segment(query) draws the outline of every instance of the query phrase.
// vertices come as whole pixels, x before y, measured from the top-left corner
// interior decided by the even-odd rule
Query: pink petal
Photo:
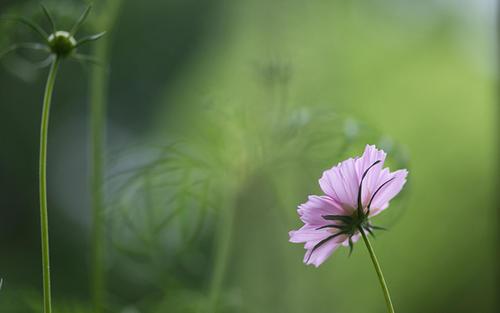
[[[290,237],[289,241],[294,243],[298,243],[314,241],[318,241],[318,242],[332,235],[333,234],[329,231],[325,229],[319,230],[317,230],[306,225],[301,228],[301,229],[289,232],[289,237]]]
[[[312,248],[306,252],[304,257],[304,261],[307,265],[312,264],[317,267],[323,263],[340,245],[340,242],[334,240],[330,240],[324,244],[313,251],[312,252]]]
[[[336,166],[330,169],[325,171],[319,181],[320,186],[324,193],[334,199],[345,207],[353,209],[357,208],[357,202],[359,187],[363,173],[377,161],[381,162],[370,168],[363,182],[362,195],[362,202],[366,206],[371,196],[376,189],[379,179],[381,175],[383,164],[387,155],[383,150],[379,150],[374,146],[367,145],[362,156],[355,159],[348,159],[340,163]]]
[[[320,186],[324,193],[334,199],[345,207],[356,208],[357,196],[358,175],[355,167],[355,163],[354,159],[349,159],[330,169],[325,171],[319,181]]]
[[[371,211],[370,216],[376,215],[388,207],[389,201],[393,198],[399,193],[406,182],[406,179],[408,172],[407,170],[399,170],[391,174],[390,178],[394,177],[394,179],[385,185],[375,196],[371,205]],[[379,187],[388,180],[387,179],[383,181],[379,181]]]
[[[299,215],[301,219],[304,223],[319,226],[325,225],[325,221],[322,216],[325,215],[343,215],[347,213],[338,202],[331,198],[327,196],[309,196],[308,201],[300,205],[298,211]]]
[[[361,178],[364,172],[370,167],[365,178],[363,181],[362,192],[362,203],[364,207],[367,205],[371,196],[376,189],[378,185],[377,184],[383,171],[382,168],[385,162],[386,154],[383,150],[379,150],[374,146],[367,145],[363,154],[360,158],[356,160],[356,166],[359,177],[358,185],[358,189],[361,182]],[[381,162],[370,168],[377,160]]]

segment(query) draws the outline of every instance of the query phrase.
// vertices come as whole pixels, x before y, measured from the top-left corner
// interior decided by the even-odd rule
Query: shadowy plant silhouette
[[[108,163],[112,165],[107,180],[109,195],[107,213],[112,241],[119,255],[127,257],[130,262],[122,267],[135,283],[142,280],[143,285],[156,286],[157,293],[143,296],[156,303],[171,292],[189,292],[197,294],[196,308],[192,312],[225,312],[237,309],[227,297],[232,292],[224,287],[231,249],[234,244],[235,218],[242,197],[256,178],[267,180],[276,187],[278,201],[276,208],[286,221],[293,221],[295,211],[291,209],[288,184],[297,180],[297,168],[311,174],[318,167],[326,167],[332,159],[347,155],[367,142],[378,142],[397,157],[390,161],[407,164],[401,148],[366,125],[336,113],[328,106],[301,106],[288,102],[288,90],[293,70],[289,64],[274,61],[269,64],[256,66],[257,79],[265,88],[259,87],[267,93],[267,100],[249,107],[243,103],[222,104],[215,101],[205,104],[196,116],[191,116],[188,129],[172,133],[154,144],[143,144],[123,148],[111,153]],[[194,275],[194,285],[183,285],[180,278],[184,275]],[[202,250],[208,237],[211,241],[211,251]],[[185,252],[190,258],[183,258]],[[211,271],[205,270],[210,265]]]

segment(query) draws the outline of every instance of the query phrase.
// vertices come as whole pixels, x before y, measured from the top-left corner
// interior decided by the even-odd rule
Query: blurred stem
[[[381,286],[383,291],[387,307],[388,312],[390,313],[394,313],[394,310],[387,285],[377,258],[369,240],[364,231],[361,227],[359,229],[369,253],[374,266]]]
[[[155,210],[156,210],[155,206],[155,202],[153,198],[152,190],[151,173],[151,169],[148,169],[145,174],[144,179],[144,184],[145,204],[145,208],[147,216],[148,234],[148,242],[150,246],[150,250],[153,251],[156,244],[156,238],[154,230],[155,230]]]
[[[93,224],[92,233],[92,267],[91,271],[92,287],[92,295],[94,308],[94,312],[98,313],[102,312],[104,301],[104,292],[105,288],[103,259],[104,249],[103,192],[103,176],[104,172],[103,167],[104,162],[103,157],[105,130],[105,104],[107,84],[107,79],[105,70],[95,65],[91,74],[90,95],[90,121],[91,145],[91,177],[92,211]],[[95,45],[94,53],[97,58],[102,59],[104,64],[107,53],[107,44],[106,39],[104,39]]]
[[[230,251],[233,228],[234,216],[234,211],[232,205],[228,205],[223,211],[223,214],[219,220],[219,224],[217,228],[216,241],[217,247],[214,268],[210,287],[208,313],[214,313],[218,311],[217,307],[226,270]]]
[[[108,84],[108,73],[107,69],[100,66],[93,66],[90,81],[90,125],[91,175],[92,231],[92,236],[91,243],[92,247],[91,264],[91,290],[94,313],[99,313],[103,312],[105,305],[105,295],[106,285],[105,281],[104,258],[105,245],[104,230],[105,225],[104,216],[104,157],[106,118],[105,118]],[[110,30],[116,19],[121,1],[116,0],[114,1],[109,1],[107,7],[102,12],[96,24],[99,29],[104,29],[108,31],[108,35],[104,37],[94,45],[93,56],[103,64],[108,64],[109,60],[108,53],[109,55]]]
[[[48,219],[47,198],[47,174],[46,170],[47,162],[47,151],[48,131],[50,111],[51,102],[55,81],[60,59],[55,57],[50,68],[46,85],[43,102],[40,137],[39,175],[39,186],[41,229],[42,266],[43,268],[43,282],[44,312],[47,313],[51,313],[51,289],[50,266],[49,239]]]

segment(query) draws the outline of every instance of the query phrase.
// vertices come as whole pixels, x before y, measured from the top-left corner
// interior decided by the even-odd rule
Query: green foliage
[[[107,263],[109,276],[110,312],[130,313],[143,312],[350,312],[383,311],[383,302],[365,250],[356,248],[350,258],[345,248],[318,269],[306,268],[301,262],[304,250],[287,242],[287,232],[299,225],[295,207],[309,195],[319,193],[317,181],[322,171],[343,159],[360,153],[366,143],[375,144],[388,152],[390,169],[410,168],[409,181],[404,191],[374,223],[388,229],[373,240],[398,312],[495,312],[493,235],[495,138],[493,88],[487,18],[433,1],[383,1],[378,3],[330,1],[244,1],[224,2],[214,0],[202,3],[195,1],[123,1],[123,14],[110,38],[109,145],[115,148],[107,153],[106,174]],[[57,274],[55,310],[86,312],[88,293],[71,285],[87,286],[84,254],[75,263],[64,266],[76,251],[86,249],[85,226],[74,229],[69,220],[85,220],[86,212],[59,204],[59,223],[54,223]],[[0,292],[0,311],[30,313],[39,303],[40,294],[27,291],[25,286],[38,286],[37,264],[25,260],[38,260],[37,241],[28,252],[16,250],[19,242],[5,244],[10,256],[0,259],[0,267],[17,280],[8,279]],[[16,117],[3,122],[3,133],[21,133],[16,124],[34,109],[25,85],[0,76],[6,114]],[[87,114],[74,108],[86,97],[76,90],[86,82],[79,71],[67,71],[59,96],[68,106],[54,114],[54,132],[65,133],[75,117]],[[30,160],[21,158],[28,147],[6,137],[5,169],[14,166],[18,180],[32,182],[23,170]],[[46,5],[60,26],[71,27],[84,6],[64,1],[48,1]],[[100,31],[109,17],[102,13],[114,1],[99,1],[95,6],[97,17],[90,16],[86,31]],[[54,199],[85,178],[70,168],[64,180],[54,181]],[[8,12],[21,13],[50,28],[38,5],[14,5]],[[0,36],[1,45],[7,48],[18,35],[31,39],[27,32],[2,21],[6,36]],[[72,155],[86,155],[86,151],[70,149],[54,138],[55,153],[67,162]],[[18,76],[30,77],[13,54],[1,62]],[[10,194],[30,199],[31,183]],[[61,238],[77,232],[79,240],[66,247]],[[36,240],[37,233],[25,233],[26,225],[14,234]],[[74,203],[87,203],[83,188]],[[33,216],[30,204],[22,201],[26,216]],[[24,299],[30,296],[36,304],[31,308]],[[54,163],[53,172],[68,169]],[[19,105],[13,106],[21,96],[28,97]],[[75,277],[71,284],[61,277]]]

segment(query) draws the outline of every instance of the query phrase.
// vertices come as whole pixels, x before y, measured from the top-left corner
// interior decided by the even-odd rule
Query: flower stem
[[[43,279],[44,313],[51,313],[51,290],[50,267],[49,240],[48,220],[47,199],[47,189],[46,178],[47,152],[48,130],[51,101],[57,71],[59,64],[59,58],[55,57],[50,68],[44,94],[41,124],[40,139],[39,177],[40,216],[41,218],[41,239],[42,257]]]
[[[387,309],[389,313],[393,313],[395,312],[393,306],[390,296],[388,288],[385,280],[380,266],[374,251],[367,236],[362,228],[359,228],[360,232],[362,236],[366,246],[369,253],[374,266],[381,286],[383,291],[387,307]]]

